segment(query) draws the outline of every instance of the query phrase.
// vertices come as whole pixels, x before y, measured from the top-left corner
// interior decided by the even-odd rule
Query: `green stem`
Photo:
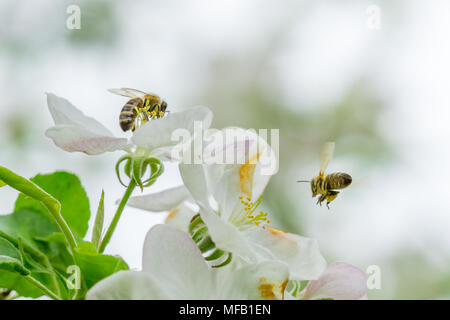
[[[75,248],[77,247],[77,243],[73,234],[71,230],[64,219],[61,214],[55,214],[54,217],[61,230],[65,236],[71,250],[70,250],[73,260],[74,264],[78,266],[78,264],[75,253]],[[73,299],[77,299],[78,298],[81,291],[82,290],[76,289],[75,290],[75,294]],[[59,286],[58,289],[59,291]]]
[[[54,269],[50,262],[48,258],[46,256],[45,265],[45,266],[53,271],[51,274],[52,281],[54,286],[56,290],[56,294],[59,296],[61,296],[61,292],[56,276]]]
[[[72,232],[64,219],[61,214],[53,214],[54,219],[65,236],[66,240],[67,240],[72,251],[74,254],[74,250],[77,246],[77,244],[74,236]]]
[[[29,275],[24,277],[34,285],[40,289],[48,296],[55,300],[62,300],[59,296],[54,293],[43,284],[31,276]]]
[[[119,220],[125,206],[135,187],[136,187],[136,183],[134,179],[131,179],[129,184],[121,201],[119,205],[112,221],[101,243],[99,250],[101,254],[105,249],[110,240]]]

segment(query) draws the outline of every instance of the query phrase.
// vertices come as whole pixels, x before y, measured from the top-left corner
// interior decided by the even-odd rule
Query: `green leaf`
[[[44,205],[55,222],[63,232],[69,244],[72,248],[76,247],[76,240],[72,232],[61,214],[61,204],[53,197],[31,181],[20,176],[5,167],[0,166],[0,179],[10,186],[23,193],[22,198],[33,202],[35,203],[34,207],[40,207],[45,214],[49,214],[43,208]],[[19,198],[16,202],[16,207],[20,208]],[[18,200],[19,204],[17,205]]]
[[[73,248],[77,247],[74,235],[79,238],[83,237],[86,233],[88,220],[90,215],[88,199],[77,177],[64,171],[48,175],[39,175],[31,181],[24,178],[5,168],[0,166],[0,179],[7,184],[22,192],[17,199],[14,213],[7,215],[0,215],[0,236],[8,241],[16,248],[23,259],[22,263],[25,268],[31,272],[30,276],[24,277],[15,272],[11,271],[11,259],[3,260],[3,266],[8,266],[8,271],[0,271],[0,288],[6,288],[14,290],[20,295],[35,298],[51,292],[62,298],[69,298],[73,296],[74,291],[68,289],[64,280],[67,276],[67,266],[74,264],[73,250],[68,249],[67,243]],[[65,207],[61,210],[60,202],[56,198],[58,198]],[[68,220],[69,224],[64,220],[63,216]],[[50,193],[55,194],[55,199]],[[43,189],[49,190],[49,194]],[[77,221],[76,213],[79,213]]]
[[[121,257],[102,254],[98,253],[92,242],[82,242],[75,250],[75,255],[88,289],[92,287],[95,283],[121,270],[128,270],[129,268],[125,261]]]
[[[1,180],[0,181],[0,187],[7,185],[6,184],[6,183]]]
[[[80,181],[76,175],[66,172],[59,171],[51,174],[38,175],[30,180],[56,199],[61,205],[61,214],[67,224],[73,232],[75,232],[79,239],[83,239],[88,229],[88,223],[90,216],[89,201]],[[19,210],[23,208],[28,208],[34,211],[45,212],[46,210],[38,200],[43,201],[38,198],[32,198],[28,197],[24,194],[20,194],[15,204],[15,211]]]
[[[4,167],[0,166],[0,179],[4,183],[9,185],[15,189],[35,199],[44,203],[47,208],[51,211],[55,212],[59,212],[60,208],[59,202],[35,184],[30,181],[29,180],[18,175],[8,169]]]
[[[62,280],[57,275],[54,269],[50,266],[44,253],[39,250],[43,246],[38,246],[38,242],[28,241],[19,237],[15,238],[1,231],[0,232],[0,240],[3,239],[11,243],[15,247],[13,248],[19,247],[18,251],[19,251],[22,258],[22,262],[24,267],[31,272],[31,276],[52,290],[61,293],[63,297],[68,297],[66,287]],[[45,294],[42,290],[34,285],[21,274],[11,271],[0,271],[0,288],[7,288],[11,290],[14,290],[21,296],[36,298]],[[66,249],[66,243],[63,236],[64,249]],[[11,218],[12,214],[5,217]],[[69,254],[69,261],[72,261]],[[29,216],[27,213],[25,216]]]
[[[23,266],[23,258],[20,252],[14,245],[4,238],[0,238],[0,269],[17,273],[21,275],[29,275],[30,271]]]
[[[97,250],[97,252],[100,246],[104,220],[104,192],[102,189],[102,192],[95,220],[95,225],[94,223],[92,238],[92,242]]]
[[[0,287],[16,291],[18,295],[24,297],[37,298],[43,296],[44,294],[40,289],[34,286],[24,277],[17,273],[8,271],[0,271]]]
[[[40,248],[42,252],[44,252],[54,268],[61,272],[65,272],[67,266],[74,264],[73,258],[69,251],[69,248],[67,247],[64,235],[60,232],[56,232],[46,237],[35,237],[36,242],[38,243]]]
[[[49,217],[48,213],[36,212],[29,209],[22,209],[8,215],[0,215],[0,231],[16,239],[21,238],[27,244],[38,250],[38,245],[35,241],[36,238],[45,238],[56,232],[60,232],[55,222]]]

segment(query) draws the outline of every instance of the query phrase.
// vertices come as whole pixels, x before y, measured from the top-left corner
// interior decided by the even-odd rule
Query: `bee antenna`
[[[304,182],[308,183],[311,181],[307,180],[297,180],[297,182]]]

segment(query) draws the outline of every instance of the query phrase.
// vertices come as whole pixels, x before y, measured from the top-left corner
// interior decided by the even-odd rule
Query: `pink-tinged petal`
[[[230,164],[218,165],[214,164],[205,166],[206,178],[211,191],[220,208],[221,216],[228,217],[238,201],[239,196],[250,197],[254,202],[261,196],[271,177],[272,172],[267,170],[266,166],[271,163],[276,164],[276,159],[270,145],[254,131],[240,128],[227,128],[222,130],[220,134],[224,135],[226,143],[230,140],[235,142],[231,146],[227,144],[226,152],[238,153],[233,158],[237,159],[236,163]]]
[[[238,202],[240,196],[250,197],[254,201],[260,197],[269,181],[272,173],[265,168],[270,163],[276,163],[276,159],[272,150],[265,140],[251,130],[246,130],[242,128],[231,127],[221,130],[208,132],[203,143],[204,151],[203,165],[180,164],[180,170],[182,177],[188,177],[188,179],[183,178],[186,186],[190,191],[194,199],[205,204],[211,195],[217,203],[222,217],[227,219]]]
[[[211,124],[212,120],[212,114],[211,110],[205,107],[200,106],[184,110],[186,111],[171,113],[162,118],[149,121],[135,131],[132,138],[133,143],[142,148],[148,150],[154,150],[163,147],[174,146],[183,142],[188,144],[192,140],[184,141],[175,140],[173,135],[177,132],[184,131],[190,135],[190,138],[194,138],[194,127],[196,122],[202,125],[203,130],[207,130]]]
[[[49,110],[51,114],[56,125],[72,125],[84,128],[89,131],[97,135],[104,136],[112,136],[112,133],[105,127],[101,123],[94,119],[85,115],[78,109],[74,106],[67,100],[61,97],[55,95],[51,93],[47,93],[47,101]]]
[[[232,163],[225,162],[228,166],[232,165],[239,168],[236,173],[239,177],[238,184],[232,184],[236,191],[256,199],[261,195],[270,178],[271,174],[262,170],[256,166],[261,165],[262,160],[273,161],[277,160],[270,157],[266,159],[267,154],[274,155],[269,144],[253,130],[248,130],[236,127],[228,127],[215,134],[224,136],[225,149],[224,153],[231,155],[223,159],[237,159]],[[262,185],[255,185],[255,180],[259,183]],[[262,177],[262,181],[257,180]]]
[[[326,268],[326,262],[320,252],[318,244],[316,240],[289,233],[284,232],[268,226],[253,228],[243,232],[248,239],[248,242],[252,244],[253,250],[259,257],[260,260],[278,260],[288,264],[291,275],[291,279],[296,280],[306,280],[317,279]]]
[[[155,225],[148,233],[145,240],[143,254],[143,271],[151,276],[159,287],[164,289],[164,291],[174,299],[210,299],[213,293],[213,285],[212,274],[200,251],[195,243],[188,234],[170,225]]]
[[[118,150],[126,150],[128,146],[128,139],[124,138],[116,138],[112,136],[104,136],[98,135],[82,127],[71,125],[58,125],[47,129],[46,134],[47,137],[51,138],[57,146],[66,151],[71,152],[83,152],[89,155],[97,155],[106,152],[110,152]]]
[[[153,212],[169,211],[174,209],[180,205],[184,201],[190,197],[189,192],[184,185],[176,187],[151,194],[131,197],[127,203],[127,205],[133,207]]]
[[[356,267],[350,264],[342,262],[335,262],[330,264],[318,280],[310,281],[303,292],[302,299],[316,299],[331,298],[337,300],[356,300],[364,298],[366,294],[366,274]]]

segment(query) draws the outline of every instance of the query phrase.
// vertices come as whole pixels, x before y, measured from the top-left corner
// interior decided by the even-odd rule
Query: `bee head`
[[[161,111],[164,112],[165,112],[165,111],[167,107],[167,103],[164,101],[162,101],[161,106]]]
[[[317,180],[313,179],[310,182],[312,194],[312,197],[315,197],[317,194]]]

